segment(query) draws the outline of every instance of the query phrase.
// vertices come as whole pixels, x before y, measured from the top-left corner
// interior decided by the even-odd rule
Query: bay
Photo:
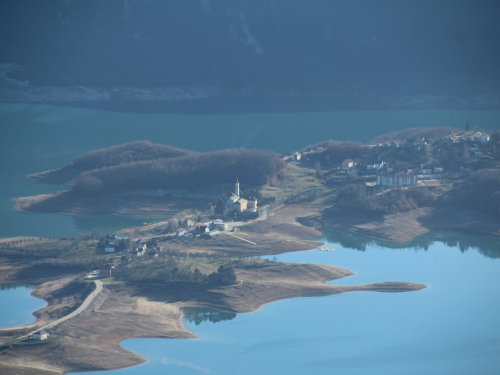
[[[277,257],[279,261],[316,263],[342,266],[357,273],[330,284],[348,285],[387,281],[408,281],[428,284],[428,288],[417,292],[396,293],[354,292],[324,297],[300,298],[280,301],[266,305],[255,313],[239,314],[221,319],[192,319],[185,319],[186,327],[200,337],[193,340],[136,339],[124,341],[121,346],[146,358],[145,364],[125,369],[93,373],[100,375],[122,375],[175,373],[179,375],[190,374],[329,374],[333,373],[352,374],[496,374],[500,365],[500,301],[497,297],[500,291],[500,240],[486,237],[488,243],[496,245],[496,257],[486,256],[469,243],[481,243],[484,239],[480,236],[451,233],[433,233],[434,239],[427,238],[425,247],[413,244],[389,248],[360,236],[359,241],[367,242],[363,251],[341,245],[334,232],[321,239],[335,251],[325,252],[315,250],[284,254]],[[198,316],[217,316],[214,312],[199,310]],[[448,234],[454,245],[447,244]]]
[[[39,310],[47,305],[46,301],[33,297],[31,293],[35,287],[29,286],[25,286],[10,284],[2,284],[0,287],[0,299],[1,303],[0,314],[0,328],[5,328],[21,326],[35,322],[36,319],[32,312]]]

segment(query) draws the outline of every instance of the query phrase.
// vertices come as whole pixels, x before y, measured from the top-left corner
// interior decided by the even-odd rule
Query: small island
[[[121,348],[120,341],[143,337],[190,338],[194,336],[182,326],[182,309],[189,307],[210,307],[230,314],[254,311],[264,304],[281,299],[303,296],[323,296],[354,291],[401,292],[424,289],[425,285],[404,281],[382,281],[373,284],[345,286],[328,285],[324,282],[350,276],[352,271],[332,266],[285,263],[259,257],[287,252],[321,248],[322,243],[304,239],[321,236],[321,229],[334,228],[357,232],[378,239],[403,242],[434,229],[463,229],[500,236],[500,133],[487,134],[477,130],[438,129],[413,129],[386,135],[368,144],[334,141],[327,141],[282,155],[265,151],[229,150],[201,153],[141,141],[91,152],[76,159],[69,166],[29,176],[45,183],[66,184],[71,188],[58,193],[15,199],[19,209],[68,214],[120,214],[158,216],[157,222],[112,233],[95,232],[73,238],[14,238],[0,240],[0,282],[37,284],[35,295],[46,300],[49,305],[36,312],[37,321],[27,326],[0,330],[0,372],[43,373],[116,369],[141,363],[143,359]]]

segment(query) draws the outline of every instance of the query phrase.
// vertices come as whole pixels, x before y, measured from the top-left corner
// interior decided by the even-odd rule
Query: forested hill
[[[286,164],[276,153],[257,150],[233,149],[202,153],[179,149],[171,146],[160,145],[145,141],[140,141],[90,152],[77,158],[69,165],[58,170],[45,172],[31,177],[43,179],[47,182],[58,183],[66,182],[74,185],[73,193],[84,195],[95,195],[143,189],[182,188],[203,186],[207,185],[233,182],[237,179],[243,183],[256,186],[262,185],[273,179],[285,168]]]
[[[100,0],[90,1],[50,0],[0,1],[0,23],[4,32],[0,42],[0,64],[11,64],[0,69],[0,99],[43,101],[47,100],[104,101],[112,99],[146,101],[175,99],[251,93],[278,98],[305,98],[333,103],[340,98],[367,96],[386,99],[396,106],[412,103],[419,108],[426,104],[420,96],[415,103],[411,100],[420,94],[429,100],[446,102],[450,98],[464,105],[488,105],[486,94],[500,95],[500,75],[496,73],[500,64],[500,23],[500,2],[493,0],[378,0],[216,0]],[[70,87],[71,95],[61,89]],[[478,95],[487,101],[477,100]]]
[[[137,141],[129,143],[89,152],[77,158],[71,163],[71,167],[79,169],[83,171],[100,168],[113,166],[125,163],[177,157],[195,153],[194,151],[182,149],[167,145],[155,144],[148,141]]]
[[[30,178],[38,179],[50,183],[61,184],[70,183],[82,173],[88,171],[96,169],[110,167],[126,163],[171,158],[193,154],[197,152],[178,148],[168,145],[154,144],[148,141],[136,141],[125,144],[92,151],[85,154],[74,159],[72,163],[62,168],[45,172],[30,175]]]

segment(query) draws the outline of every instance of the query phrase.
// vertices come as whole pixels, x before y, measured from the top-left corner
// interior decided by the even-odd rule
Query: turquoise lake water
[[[139,225],[148,218],[66,216],[19,212],[14,210],[13,197],[48,193],[67,188],[63,186],[44,185],[25,178],[29,174],[62,167],[72,161],[75,157],[92,150],[137,140],[144,140],[202,151],[239,147],[266,149],[281,152],[290,152],[321,141],[332,139],[366,142],[384,133],[411,127],[421,127],[450,126],[462,129],[468,120],[472,126],[493,130],[500,129],[500,111],[455,111],[433,110],[371,111],[346,111],[322,112],[213,115],[198,115],[159,113],[128,113],[46,105],[0,103],[0,237],[31,236],[55,237],[90,232],[96,228],[106,231],[113,231],[123,227]]]
[[[306,374],[497,374],[500,367],[500,258],[500,242],[487,237],[442,233],[425,236],[402,248],[346,233],[332,232],[326,234],[327,245],[336,248],[333,252],[308,251],[277,256],[284,261],[331,264],[353,270],[357,275],[333,282],[345,285],[384,281],[407,281],[428,284],[429,288],[416,292],[395,294],[360,292],[324,297],[291,299],[268,304],[255,313],[233,315],[191,310],[185,325],[201,338],[194,340],[126,340],[122,346],[149,359],[144,365],[110,372],[106,374]],[[146,219],[108,216],[94,217],[36,214],[15,211],[11,197],[46,193],[65,188],[37,183],[26,178],[28,174],[64,166],[77,156],[91,150],[140,139],[203,151],[233,147],[259,148],[287,152],[327,139],[367,141],[383,133],[416,126],[454,126],[462,129],[466,121],[483,128],[495,130],[500,127],[500,111],[379,111],[217,115],[136,114],[40,105],[0,104],[0,237],[23,236],[63,236],[89,232],[95,228],[108,231],[139,224]],[[1,307],[0,323],[9,326],[30,323],[33,312],[44,305],[25,305],[8,299],[12,291],[0,295]],[[16,319],[26,313],[28,321],[17,321],[5,314],[8,309]],[[15,289],[14,293],[27,293],[30,301],[29,290]]]
[[[26,286],[6,285],[0,285],[0,328],[14,327],[35,322],[36,320],[32,313],[48,305],[45,301],[31,296],[31,292],[33,291],[33,287]]]
[[[336,233],[328,233],[327,245],[336,248],[332,252],[308,251],[278,255],[279,261],[300,262],[337,265],[354,271],[355,275],[330,283],[348,285],[387,281],[408,281],[428,284],[428,288],[420,291],[401,293],[354,292],[324,297],[290,299],[268,304],[255,313],[238,314],[233,318],[230,314],[215,324],[207,320],[196,325],[194,321],[185,320],[186,327],[200,337],[194,340],[136,339],[124,341],[121,346],[147,358],[147,363],[135,367],[107,372],[91,373],[98,375],[173,374],[179,375],[196,374],[413,374],[497,374],[500,364],[500,259],[486,256],[479,252],[477,247],[467,247],[471,243],[496,245],[496,256],[500,256],[500,240],[476,236],[451,234],[455,245],[445,245],[447,234],[436,234],[440,240],[426,239],[427,250],[417,245],[405,248],[388,248],[366,240],[364,251],[342,246],[335,238]]]

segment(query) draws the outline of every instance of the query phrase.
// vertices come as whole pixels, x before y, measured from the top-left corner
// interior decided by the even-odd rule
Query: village
[[[147,239],[141,239],[131,240],[127,237],[114,234],[107,234],[100,238],[96,246],[96,253],[110,255],[108,263],[100,267],[100,271],[95,271],[87,276],[88,279],[103,278],[109,278],[128,279],[133,261],[149,260],[167,256],[162,246],[158,245],[159,239],[165,243],[174,238],[197,239],[208,239],[224,232],[237,232],[240,226],[246,224],[250,220],[226,222],[222,219],[215,219],[204,222],[196,222],[187,218],[176,223],[175,231],[156,237],[151,237]],[[254,218],[259,218],[258,205],[258,199],[251,197],[247,199],[241,197],[239,180],[236,180],[233,191],[225,203],[224,217],[237,217],[243,213],[252,213]],[[119,257],[110,257],[120,253]],[[173,253],[170,248],[169,254]]]
[[[345,178],[358,178],[363,180],[367,187],[376,189],[413,187],[418,186],[434,186],[441,185],[443,179],[454,176],[458,173],[470,171],[480,165],[484,167],[495,158],[491,155],[490,134],[475,131],[452,131],[444,136],[435,139],[423,137],[416,139],[408,139],[401,142],[395,141],[359,146],[365,149],[361,157],[353,158],[345,158],[338,167],[321,165],[320,168],[325,169],[321,174],[327,184],[338,185],[344,184]],[[295,162],[316,163],[314,167],[319,168],[322,153],[327,152],[327,147],[317,146],[287,155],[282,158],[286,161]]]
[[[259,191],[245,185],[245,193],[241,191],[238,178],[229,192],[221,195],[208,204],[210,210],[204,213],[198,212],[178,220],[174,218],[151,225],[153,230],[145,230],[142,235],[125,233],[100,235],[76,246],[86,246],[101,259],[99,267],[88,273],[85,279],[108,283],[133,282],[152,282],[158,280],[163,283],[175,282],[208,283],[209,272],[216,273],[210,263],[219,264],[222,259],[212,260],[211,256],[220,257],[209,252],[200,253],[218,236],[229,236],[247,246],[257,245],[240,229],[256,221],[267,220],[269,208],[267,202],[274,202],[277,197],[280,203],[306,202],[298,198],[310,198],[319,203],[332,196],[338,200],[341,189],[352,184],[363,185],[370,194],[381,196],[387,192],[402,191],[416,187],[427,189],[443,188],[448,189],[468,171],[490,167],[497,168],[495,144],[488,134],[477,131],[452,131],[441,137],[421,137],[399,141],[394,140],[366,145],[343,142],[313,146],[281,157],[289,164],[293,178],[282,182],[286,187],[281,196],[265,196],[263,204],[256,196],[263,197]],[[40,329],[30,334],[32,340],[46,340],[49,336],[51,329]],[[263,187],[269,190],[268,194],[278,194],[280,181]],[[339,147],[342,152],[330,153],[334,147]],[[168,279],[153,279],[169,273]],[[195,257],[206,257],[200,264]]]

